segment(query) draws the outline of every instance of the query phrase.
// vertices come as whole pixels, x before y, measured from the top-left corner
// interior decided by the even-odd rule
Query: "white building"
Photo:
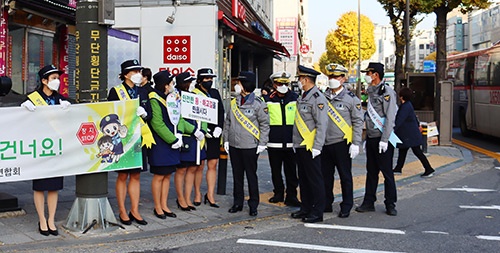
[[[415,72],[423,71],[423,62],[425,57],[431,53],[435,51],[435,35],[433,29],[427,29],[425,30],[419,30],[415,31],[414,36],[411,42],[410,47],[410,65],[414,68]]]
[[[369,64],[366,62],[380,62],[385,65],[385,70],[394,70],[395,64],[395,47],[394,34],[393,29],[391,25],[381,25],[375,24],[374,36],[376,51],[369,60],[363,62],[362,66]]]

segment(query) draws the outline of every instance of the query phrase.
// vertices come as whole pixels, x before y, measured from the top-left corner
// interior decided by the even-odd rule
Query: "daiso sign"
[[[167,64],[178,63],[191,63],[191,36],[164,36],[163,39],[164,57],[163,62]]]

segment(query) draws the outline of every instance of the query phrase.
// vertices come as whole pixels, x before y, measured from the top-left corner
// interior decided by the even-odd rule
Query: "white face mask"
[[[282,86],[277,86],[276,90],[280,93],[283,94],[287,93],[288,91],[288,87],[285,85],[280,85]]]
[[[242,91],[242,89],[241,85],[238,84],[234,86],[234,90],[236,95],[240,95]]]
[[[47,85],[50,90],[54,91],[58,91],[60,84],[60,80],[58,79],[54,79],[50,81],[49,81]]]
[[[143,78],[142,74],[138,73],[134,74],[130,77],[130,79],[136,86],[140,86],[142,82],[142,78]]]
[[[372,77],[368,75],[366,75],[365,74],[364,79],[367,84],[371,84],[372,80]]]
[[[331,89],[336,89],[341,86],[341,85],[340,81],[334,78],[332,79],[330,79],[328,84]]]
[[[297,83],[300,90],[303,90],[303,83],[302,85],[301,81],[298,81]]]
[[[194,85],[196,85],[193,81],[190,85],[188,91],[189,89],[189,92],[195,91],[193,90],[197,87]]]

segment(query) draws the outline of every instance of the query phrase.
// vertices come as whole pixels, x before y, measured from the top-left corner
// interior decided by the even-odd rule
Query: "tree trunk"
[[[437,122],[439,119],[439,115],[441,111],[440,105],[441,89],[441,84],[440,82],[445,80],[446,74],[446,61],[447,57],[446,46],[446,27],[448,8],[443,6],[435,9],[434,12],[436,14],[437,24],[436,31],[435,29],[436,35],[436,81],[435,98],[434,103],[435,107],[434,114],[434,118]]]
[[[401,80],[405,78],[404,76],[403,63],[403,58],[405,47],[404,41],[405,41],[403,34],[403,30],[400,31],[397,27],[393,26],[393,31],[395,35],[394,37],[395,39],[395,48],[396,46],[395,53],[396,58],[395,61],[395,66],[394,70],[395,74],[394,88],[397,93],[400,90],[401,86]]]

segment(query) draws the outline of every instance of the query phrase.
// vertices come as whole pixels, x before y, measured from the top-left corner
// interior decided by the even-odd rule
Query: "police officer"
[[[297,94],[289,90],[290,78],[291,74],[286,72],[276,72],[270,76],[273,86],[273,92],[264,97],[269,110],[270,126],[269,141],[267,145],[269,161],[271,169],[272,180],[274,188],[274,195],[268,201],[272,203],[284,202],[286,206],[294,206],[299,207],[300,203],[297,198],[297,191],[298,183],[296,162],[293,150],[292,134],[296,108]],[[284,186],[281,171],[283,165],[286,183],[286,199],[285,196],[285,184]]]
[[[377,62],[370,62],[367,68],[361,72],[366,72],[365,81],[369,86],[367,90],[368,96],[367,112],[365,116],[366,126],[366,142],[365,147],[367,158],[366,166],[367,170],[365,193],[363,204],[355,209],[359,212],[366,212],[375,211],[374,203],[376,200],[376,190],[379,179],[379,174],[381,171],[384,177],[386,214],[393,216],[397,216],[397,212],[395,208],[397,197],[394,175],[392,170],[394,147],[399,140],[393,132],[397,110],[396,97],[395,91],[382,80],[384,76],[384,65]]]
[[[229,210],[230,213],[242,211],[244,198],[244,173],[246,173],[249,191],[249,198],[248,202],[250,216],[255,216],[258,214],[257,209],[259,202],[259,193],[257,173],[257,160],[260,153],[265,150],[269,136],[269,123],[268,108],[264,101],[257,97],[253,92],[256,87],[256,80],[254,72],[245,71],[241,71],[237,79],[238,81],[234,88],[237,97],[231,100],[230,111],[227,115],[223,131],[224,147],[231,157],[230,159],[233,172],[233,205]]]
[[[298,70],[298,86],[302,90],[302,94],[297,101],[297,111],[294,123],[293,132],[293,145],[295,150],[298,168],[301,200],[302,201],[300,210],[291,214],[292,218],[300,219],[304,222],[311,223],[319,222],[323,221],[324,202],[325,194],[323,179],[321,169],[321,161],[320,154],[325,141],[325,136],[328,124],[327,111],[328,102],[322,93],[315,85],[316,78],[320,73],[312,69],[299,65]]]
[[[324,94],[329,101],[327,110],[328,116],[328,129],[326,135],[325,145],[321,157],[321,162],[325,188],[325,212],[333,212],[332,205],[334,198],[333,191],[335,167],[337,170],[340,178],[342,193],[342,199],[341,208],[338,217],[343,218],[347,218],[353,205],[352,159],[356,157],[359,153],[359,147],[362,137],[363,117],[360,100],[356,96],[356,95],[343,86],[346,79],[347,70],[343,65],[331,63],[326,68],[329,79],[328,87]]]

